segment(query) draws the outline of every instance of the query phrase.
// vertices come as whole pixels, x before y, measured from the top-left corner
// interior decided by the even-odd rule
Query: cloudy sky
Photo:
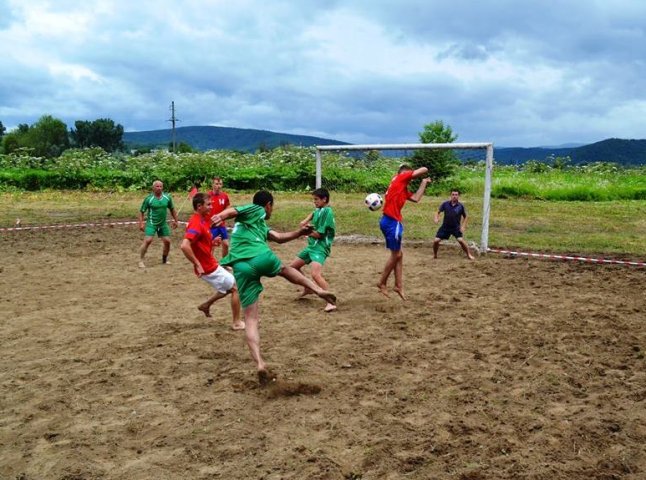
[[[260,129],[317,136],[355,143],[415,143],[424,124],[443,119],[464,142],[492,141],[499,146],[544,146],[573,142],[590,143],[611,137],[646,138],[646,2],[642,0],[389,0],[187,0],[183,1],[113,0],[0,0],[0,121],[8,128],[32,122],[49,113],[73,127],[74,121],[109,117],[129,131],[169,128],[170,104],[174,100],[179,126],[210,125]]]

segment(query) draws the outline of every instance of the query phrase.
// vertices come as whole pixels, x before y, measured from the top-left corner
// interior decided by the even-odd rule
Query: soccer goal
[[[493,151],[493,143],[489,142],[483,143],[461,143],[439,144],[383,144],[361,145],[324,145],[316,146],[316,187],[319,188],[323,185],[323,167],[322,152],[353,152],[390,151],[413,152],[417,150],[438,150],[471,151],[475,150],[483,152],[485,157],[485,169],[484,188],[482,210],[482,224],[480,242],[480,253],[486,253],[488,248],[488,241],[490,208],[491,186],[494,156]]]

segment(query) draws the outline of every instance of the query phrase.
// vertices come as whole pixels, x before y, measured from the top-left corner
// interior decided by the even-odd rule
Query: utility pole
[[[172,125],[172,153],[176,153],[177,149],[176,136],[176,122],[179,122],[180,120],[176,118],[175,113],[174,101],[172,101],[171,104],[170,108],[171,112],[171,118],[167,121],[170,121]]]

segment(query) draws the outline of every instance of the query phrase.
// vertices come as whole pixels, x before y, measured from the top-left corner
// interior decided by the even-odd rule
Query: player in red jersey
[[[241,307],[238,292],[233,275],[219,264],[212,253],[211,219],[210,221],[211,202],[208,196],[202,193],[197,193],[192,200],[195,213],[190,217],[184,238],[180,246],[181,250],[194,267],[195,274],[214,288],[217,292],[206,301],[197,307],[201,311],[207,316],[211,318],[210,309],[213,303],[231,293],[231,306],[233,318],[232,329],[241,330],[245,328],[244,322],[240,320]]]
[[[394,269],[395,275],[395,285],[394,290],[402,299],[406,300],[403,288],[403,260],[402,241],[404,228],[402,222],[402,209],[407,201],[418,202],[422,197],[427,184],[432,180],[428,177],[423,178],[417,191],[413,193],[408,190],[408,186],[411,180],[426,175],[429,170],[425,167],[421,167],[415,170],[405,164],[399,167],[398,173],[393,178],[386,192],[383,213],[380,222],[380,227],[385,238],[387,247],[390,251],[390,255],[386,263],[378,285],[379,292],[389,298],[387,283],[390,274]]]
[[[222,191],[223,181],[220,177],[214,177],[212,181],[212,190],[208,192],[208,196],[211,202],[211,208],[210,217],[219,213],[230,206],[230,201],[226,192]],[[221,243],[222,247],[222,253],[221,258],[225,257],[228,253],[229,249],[229,238],[226,223],[219,226],[211,226],[211,232],[213,240],[213,247],[215,247]]]

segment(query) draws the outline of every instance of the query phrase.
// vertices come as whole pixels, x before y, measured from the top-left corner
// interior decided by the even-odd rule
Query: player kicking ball
[[[313,281],[307,278],[298,270],[290,266],[285,266],[270,248],[268,242],[284,243],[312,233],[312,225],[301,226],[297,230],[286,232],[279,232],[272,229],[266,224],[273,212],[274,202],[273,196],[268,191],[258,191],[254,196],[251,204],[228,208],[210,219],[216,227],[226,220],[236,218],[231,237],[231,246],[228,255],[221,259],[221,264],[232,267],[236,282],[240,290],[241,303],[244,310],[246,341],[256,367],[260,384],[264,386],[276,379],[275,374],[269,370],[261,355],[259,322],[259,301],[263,286],[261,282],[263,277],[281,276],[292,283],[311,290],[329,304],[336,305],[336,296],[322,288]]]
[[[237,287],[233,275],[221,266],[212,254],[212,242],[210,213],[211,209],[211,201],[204,193],[197,193],[193,198],[192,202],[195,213],[190,217],[183,240],[180,247],[186,258],[193,264],[196,275],[214,288],[216,292],[213,296],[197,307],[207,317],[211,317],[210,308],[217,300],[231,294],[231,307],[233,319],[232,330],[241,330],[245,329],[245,323],[240,320],[241,308]]]

